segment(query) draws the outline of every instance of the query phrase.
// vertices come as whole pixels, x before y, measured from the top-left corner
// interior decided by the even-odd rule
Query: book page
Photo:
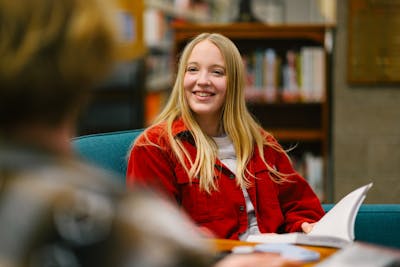
[[[283,234],[271,233],[261,233],[263,234],[259,234],[249,235],[249,236],[246,240],[247,242],[251,242],[272,243],[284,243],[293,244],[297,243],[298,235],[303,235],[303,233],[287,233]]]
[[[315,235],[311,235],[303,233],[297,232],[291,233],[278,234],[274,233],[265,233],[253,235],[249,236],[246,241],[250,242],[263,243],[274,244],[279,243],[294,244],[298,244],[316,246],[320,246],[341,248],[350,243],[346,240],[332,236],[325,235],[323,236]]]
[[[372,182],[353,191],[344,197],[328,212],[315,224],[312,230],[309,234],[301,233],[287,233],[283,234],[267,233],[258,234],[249,236],[246,241],[252,242],[273,243],[282,243],[299,244],[334,247],[343,247],[354,240],[354,231],[355,219],[359,209],[368,191],[372,186]]]
[[[359,209],[362,203],[365,198],[368,191],[372,186],[372,182],[353,191],[341,199],[329,212],[325,214],[321,220],[316,223],[313,228],[309,235],[320,235],[336,237],[344,239],[348,241],[354,241],[354,229],[355,219]]]

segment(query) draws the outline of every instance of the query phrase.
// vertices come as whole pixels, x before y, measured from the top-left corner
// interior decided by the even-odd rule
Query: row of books
[[[263,49],[259,49],[243,55],[243,59],[247,72],[247,79],[246,96],[249,101],[259,101],[274,102],[278,101],[289,102],[323,102],[325,98],[326,84],[326,59],[324,47],[301,47],[298,51],[292,50],[288,50],[282,54],[271,48]]]
[[[305,153],[299,156],[291,156],[292,161],[294,165],[294,167],[308,182],[321,201],[324,200],[323,180],[324,172],[324,163],[322,155],[316,155],[313,153],[306,151]]]
[[[162,49],[171,50],[172,36],[171,21],[180,21],[203,22],[210,20],[209,4],[205,1],[181,0],[144,0],[145,5],[144,16],[143,15],[144,21],[144,37],[146,45],[150,47],[158,47]]]

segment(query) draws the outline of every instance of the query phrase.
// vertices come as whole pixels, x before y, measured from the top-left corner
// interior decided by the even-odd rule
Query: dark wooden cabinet
[[[145,61],[146,48],[144,44],[143,35],[143,20],[144,0],[116,0],[117,10],[114,14],[120,28],[118,35],[117,61],[110,74],[103,82],[91,90],[91,100],[88,106],[84,111],[79,121],[77,135],[133,129],[144,127],[144,112],[145,108],[144,104],[146,89],[145,84],[146,80]]]
[[[136,59],[125,62],[120,62],[115,66],[114,70],[108,78],[98,86],[91,90],[91,98],[86,108],[83,112],[79,121],[78,128],[78,135],[125,130],[140,128],[144,128],[144,117],[145,81],[146,77],[145,72],[144,59]]]

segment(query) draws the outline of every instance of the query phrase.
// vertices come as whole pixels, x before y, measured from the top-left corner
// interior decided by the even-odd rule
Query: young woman
[[[246,239],[249,234],[268,232],[278,233],[300,231],[308,232],[314,223],[320,219],[324,213],[319,200],[306,181],[293,168],[289,158],[275,138],[257,123],[247,109],[244,96],[245,72],[241,56],[236,46],[228,38],[216,33],[203,33],[194,38],[185,48],[181,57],[177,76],[171,96],[164,109],[154,122],[136,141],[130,153],[127,174],[127,180],[130,187],[137,183],[150,185],[157,188],[168,195],[182,207],[199,226],[212,232],[217,238]]]

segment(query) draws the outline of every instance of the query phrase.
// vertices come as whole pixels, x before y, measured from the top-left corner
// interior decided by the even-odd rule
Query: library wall
[[[332,108],[333,116],[332,126],[333,130],[332,135],[334,190],[334,200],[336,201],[356,187],[371,181],[375,184],[364,201],[368,203],[400,203],[400,89],[400,85],[390,86],[381,85],[369,86],[352,86],[347,83],[347,69],[348,7],[348,0],[338,0],[338,7],[335,47],[334,51]]]

